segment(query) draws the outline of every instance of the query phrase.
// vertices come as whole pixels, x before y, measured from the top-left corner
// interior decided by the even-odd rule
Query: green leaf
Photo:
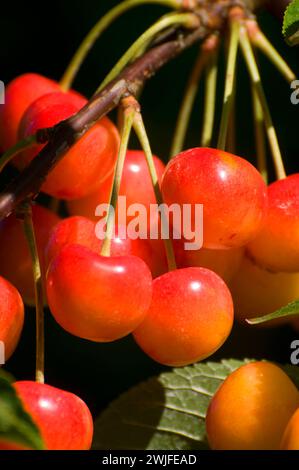
[[[285,38],[289,45],[293,46],[299,44],[299,0],[293,0],[287,8],[285,12],[283,26],[283,34]]]
[[[188,367],[174,369],[170,372],[163,373],[159,376],[151,379],[133,388],[114,401],[99,417],[95,422],[95,431],[93,448],[99,450],[106,449],[117,450],[115,449],[130,450],[142,449],[151,450],[185,450],[208,449],[205,430],[205,417],[210,400],[225,378],[233,371],[245,363],[251,361],[225,360],[220,363],[199,363]]]
[[[32,449],[44,449],[43,442],[38,429],[27,412],[24,411],[22,404],[16,393],[15,388],[10,384],[14,379],[0,369],[0,441],[4,441],[16,444]]]
[[[283,307],[276,311],[267,315],[251,319],[246,320],[249,324],[254,325],[264,323],[273,320],[281,318],[286,317],[297,315],[299,315],[299,300],[296,300]]]

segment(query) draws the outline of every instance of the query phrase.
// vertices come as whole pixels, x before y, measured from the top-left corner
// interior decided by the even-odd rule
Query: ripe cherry
[[[5,90],[5,105],[0,105],[0,147],[4,151],[16,144],[18,140],[18,129],[20,121],[25,111],[31,103],[40,97],[48,93],[54,92],[58,92],[60,88],[58,83],[40,75],[29,73],[18,77],[8,84]]]
[[[286,428],[281,444],[281,450],[299,450],[299,407],[291,418]]]
[[[141,325],[134,332],[134,338],[143,351],[156,361],[169,366],[181,366],[190,364],[203,359],[213,354],[226,340],[231,330],[233,322],[233,305],[230,293],[222,279],[213,272],[203,268],[188,268],[172,271],[159,277],[153,281],[153,298],[149,311]]]
[[[196,148],[184,152],[175,157],[167,166],[162,182],[162,189],[164,200],[168,205],[176,203],[182,208],[183,204],[203,204],[203,222],[204,248],[223,249],[243,246],[257,234],[263,221],[267,202],[266,186],[259,172],[246,160],[220,150],[205,148]],[[175,228],[179,231],[181,230],[181,222],[176,222]],[[193,219],[193,230],[195,225]]]
[[[32,266],[32,262],[26,239],[24,233],[22,221],[17,219],[14,215],[12,215],[0,222],[0,274],[13,284],[19,291],[25,303],[34,304],[34,288]],[[48,241],[49,235],[55,225],[59,222],[60,218],[56,214],[45,208],[39,205],[34,205],[32,208],[33,219],[40,261],[43,275],[45,275],[45,256],[44,252]]]
[[[65,330],[74,335],[94,341],[103,342],[114,341],[131,333],[141,322],[147,313],[150,304],[152,293],[152,278],[149,269],[142,260],[134,256],[107,257],[101,256],[87,248],[79,245],[69,245],[64,247],[51,263],[47,277],[47,291],[49,307],[55,319]]]
[[[19,293],[15,287],[2,277],[0,277],[0,339],[4,344],[5,361],[6,359],[7,361],[14,351],[18,343],[22,330],[24,319],[24,307],[22,299]]]
[[[73,394],[48,385],[30,381],[19,381],[14,384],[17,393],[23,403],[25,409],[32,417],[39,429],[47,450],[89,450],[91,446],[93,434],[93,422],[91,414],[86,404],[77,396]]]
[[[299,297],[299,273],[274,273],[266,270],[256,265],[249,257],[245,255],[242,260],[240,267],[238,271],[230,284],[230,288],[233,296],[235,309],[235,316],[237,320],[244,321],[248,319],[272,313],[291,302]],[[285,317],[262,325],[271,326],[289,322],[290,318]]]
[[[250,243],[248,248],[251,255],[259,265],[269,270],[277,272],[299,272],[299,174],[295,174],[269,185],[268,194],[269,206],[265,225],[262,230],[254,240]]]
[[[138,150],[129,150],[126,156],[122,178],[120,189],[119,196],[126,196],[126,204],[127,208],[131,205],[136,203],[141,204],[148,210],[151,204],[155,204],[156,200],[149,172],[144,153]],[[96,191],[85,198],[68,202],[68,209],[72,215],[81,215],[96,220],[100,220],[95,214],[97,205],[108,203],[112,184],[112,174]],[[159,180],[161,181],[165,166],[159,158],[153,157]],[[127,216],[127,223],[135,217],[133,216]],[[148,223],[150,222],[149,213],[148,215]]]
[[[119,143],[118,131],[110,120],[105,117],[98,122],[72,147],[49,175],[42,187],[43,191],[55,197],[63,199],[73,199],[85,196],[96,190],[103,180],[113,171],[113,167],[117,154]],[[50,127],[74,114],[86,104],[86,99],[75,94],[61,92],[44,95],[32,103],[24,114],[20,124],[19,133],[20,139],[33,134],[40,128]],[[15,159],[15,163],[20,170],[25,167],[38,153],[42,149],[40,144],[31,149],[26,150]]]
[[[266,362],[253,362],[245,365],[236,370],[225,380],[216,393],[211,402],[207,413],[206,424],[209,444],[213,450],[278,450],[283,433],[290,418],[299,405],[299,392],[288,376],[276,365]]]
[[[203,267],[209,269],[219,275],[226,283],[230,282],[238,270],[243,256],[244,248],[238,248],[227,250],[212,250],[203,248],[199,250],[186,250],[184,246],[185,242],[184,240],[176,240],[174,243],[177,265],[179,268],[194,267]]]

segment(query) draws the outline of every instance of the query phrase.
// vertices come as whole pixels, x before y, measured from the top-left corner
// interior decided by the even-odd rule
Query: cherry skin
[[[194,363],[211,355],[220,348],[227,338],[231,330],[233,322],[233,305],[230,293],[222,279],[213,272],[203,268],[187,268],[166,273],[153,281],[153,298],[149,311],[141,325],[134,332],[134,338],[143,351],[153,359],[162,364],[172,366],[182,366]]]
[[[299,407],[291,418],[286,428],[281,444],[281,450],[299,450]]]
[[[272,313],[298,298],[299,298],[299,273],[274,273],[266,270],[256,265],[249,257],[245,255],[242,260],[240,267],[230,284],[230,288],[232,293],[234,302],[236,319],[242,322],[248,319]],[[286,317],[260,325],[263,326],[274,326],[289,322],[291,320]]]
[[[51,233],[48,244],[46,248],[46,265],[48,266],[52,260],[57,256],[63,247],[72,244],[78,244],[84,246],[97,253],[100,254],[102,245],[102,240],[98,239],[96,235],[96,222],[80,216],[72,216],[64,219],[55,226]],[[133,255],[142,259],[148,266],[152,272],[152,276],[156,276],[159,269],[158,260],[158,256],[155,252],[153,247],[149,240],[141,239],[132,240],[128,238],[120,238],[116,233],[111,242],[111,256],[122,256]],[[167,264],[165,269],[167,271]]]
[[[152,278],[149,269],[142,260],[134,256],[107,257],[101,256],[87,248],[79,245],[68,245],[62,249],[52,262],[49,268],[47,278],[47,291],[49,307],[54,317],[61,327],[73,335],[86,339],[99,342],[107,342],[116,340],[129,334],[141,323],[148,311],[152,294]]]
[[[18,343],[24,323],[24,307],[22,299],[16,288],[0,275],[0,341],[4,342],[5,350],[5,360],[8,360],[14,351]]]
[[[126,156],[120,189],[119,196],[126,196],[126,202],[127,208],[131,205],[136,203],[144,205],[148,210],[151,204],[155,204],[156,200],[149,172],[144,153],[138,150],[129,150]],[[81,215],[98,221],[99,219],[95,214],[96,207],[101,204],[108,203],[112,184],[113,174],[98,188],[97,191],[82,199],[68,202],[68,208],[71,215]],[[161,181],[165,166],[159,158],[153,157],[159,180]],[[133,216],[127,216],[127,223],[135,217]],[[151,221],[148,215],[148,223]]]
[[[0,274],[13,284],[18,290],[22,296],[24,302],[33,305],[35,301],[32,266],[32,262],[26,239],[25,238],[22,221],[18,220],[14,215],[12,215],[0,222]],[[32,208],[33,220],[43,278],[45,274],[45,256],[44,252],[51,232],[60,219],[56,214],[45,208],[39,205],[34,205]]]
[[[0,105],[0,147],[4,151],[16,144],[18,140],[18,129],[20,121],[25,111],[31,103],[40,97],[48,93],[54,92],[58,92],[60,88],[58,83],[45,77],[37,74],[27,73],[16,78],[7,85],[5,92],[5,105]]]
[[[270,185],[268,189],[268,196],[269,206],[265,225],[262,230],[254,240],[252,240],[248,247],[250,254],[260,266],[272,271],[279,272],[299,272],[299,173],[276,182]]]
[[[267,202],[266,186],[259,172],[246,160],[220,150],[205,148],[196,148],[180,153],[167,166],[162,182],[162,191],[165,202],[169,205],[176,203],[182,207],[183,204],[191,204],[193,208],[195,204],[203,204],[203,212],[204,248],[225,249],[243,246],[255,236],[261,228],[265,213]],[[181,230],[179,222],[175,229]],[[193,229],[195,228],[193,219]]]
[[[113,171],[113,167],[117,154],[119,143],[118,131],[110,120],[105,117],[89,130],[66,154],[49,175],[42,187],[43,191],[52,196],[63,199],[73,199],[85,196],[96,190],[103,180]],[[24,138],[33,134],[39,129],[52,126],[76,113],[86,104],[87,100],[78,94],[61,92],[47,94],[34,101],[25,112],[21,121],[19,131],[19,137]],[[14,161],[15,165],[20,169],[24,168],[38,153],[42,149],[43,145],[38,145],[21,153]]]
[[[17,381],[14,385],[18,395],[22,402],[26,411],[29,413],[39,429],[47,450],[89,450],[91,446],[93,434],[93,422],[91,414],[86,404],[77,396],[73,394],[48,385],[30,381]]]
[[[290,418],[299,405],[299,392],[288,376],[276,365],[266,362],[254,362],[243,366],[232,373],[222,384],[212,399],[207,414],[206,423],[209,445],[214,450],[278,450],[283,433]]]
[[[244,248],[238,248],[227,250],[213,250],[202,248],[199,250],[186,250],[184,246],[185,240],[175,240],[174,243],[177,266],[180,268],[193,267],[203,267],[209,269],[217,274],[227,283],[231,281],[238,270],[243,256]]]

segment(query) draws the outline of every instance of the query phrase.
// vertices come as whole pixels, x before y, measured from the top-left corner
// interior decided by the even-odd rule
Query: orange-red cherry
[[[70,149],[65,156],[48,176],[42,187],[44,192],[61,199],[73,199],[85,196],[96,190],[101,183],[113,170],[113,166],[117,155],[119,143],[119,137],[117,129],[109,119],[105,117],[98,122],[76,143]],[[19,133],[20,139],[35,133],[38,129],[50,127],[78,112],[87,102],[85,98],[80,98],[79,94],[53,93],[42,96],[31,104],[24,114],[20,124]],[[42,145],[38,145],[33,148],[25,151],[15,159],[15,164],[22,170],[38,153],[41,149]]]
[[[17,381],[14,385],[18,395],[22,402],[26,411],[30,414],[33,420],[39,429],[45,445],[45,450],[89,450],[91,446],[93,434],[93,422],[91,414],[87,406],[82,399],[73,394],[45,384],[29,381]]]
[[[203,268],[187,268],[177,270],[164,274],[153,281],[153,298],[149,311],[141,325],[134,332],[134,337],[138,345],[142,348],[144,352],[157,362],[171,366],[184,366],[206,358],[220,348],[230,334],[233,322],[233,304],[229,290],[221,278],[213,272]]]
[[[258,234],[262,226],[267,205],[267,191],[266,186],[259,172],[248,162],[242,158],[220,150],[205,148],[195,148],[178,154],[167,166],[162,182],[162,189],[164,200],[168,205],[177,203],[182,210],[184,204],[190,204],[194,214],[194,204],[203,204],[203,243],[205,248],[223,249],[243,246]],[[178,222],[174,221],[176,230],[181,231],[182,219]],[[197,229],[202,231],[202,226]],[[193,230],[195,225],[193,220]]]
[[[6,362],[14,351],[18,343],[22,330],[24,319],[24,307],[22,299],[16,288],[4,278],[0,276],[0,339],[4,344],[4,358]]]
[[[104,257],[81,245],[68,245],[61,250],[50,265],[47,277],[47,292],[49,307],[54,317],[61,327],[73,335],[94,341],[103,342],[113,341],[128,335],[141,323],[148,311],[152,294],[152,277],[148,267],[142,260],[134,256]]]

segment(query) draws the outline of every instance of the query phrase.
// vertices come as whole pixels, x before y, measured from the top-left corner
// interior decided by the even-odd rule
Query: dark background
[[[16,76],[25,72],[36,72],[59,79],[73,53],[83,37],[101,15],[118,2],[110,0],[62,0],[42,3],[28,2],[2,2],[0,20],[0,79],[6,83]],[[120,393],[136,383],[163,369],[145,356],[129,338],[110,344],[101,345],[81,340],[71,336],[58,327],[47,311],[46,324],[46,379],[48,383],[77,393],[87,402],[95,414]],[[196,46],[167,67],[147,85],[142,98],[144,117],[151,139],[154,152],[166,160],[168,154],[178,108],[186,79],[197,51]],[[99,41],[81,70],[75,85],[77,89],[87,96],[91,95],[109,70],[134,39],[162,13],[167,10],[154,6],[144,6],[128,13],[113,26]],[[261,57],[260,62],[265,88],[278,132],[288,172],[298,171],[298,107],[291,105],[289,87],[268,62]],[[224,346],[212,359],[216,360],[223,357],[254,357],[289,362],[290,344],[297,334],[289,327],[267,330],[253,328],[236,327],[231,337]],[[237,100],[238,108],[238,153],[254,161],[254,146],[248,80],[240,59]],[[6,367],[18,379],[34,379],[34,310],[27,310],[26,324],[20,345]],[[295,71],[299,70],[298,49],[289,49],[284,43],[280,32],[281,26],[277,20],[264,13],[261,17],[262,27]],[[189,132],[187,147],[198,145],[200,133],[202,90],[199,95]],[[221,109],[219,103],[217,114],[218,120]],[[219,97],[223,87],[220,80]]]

